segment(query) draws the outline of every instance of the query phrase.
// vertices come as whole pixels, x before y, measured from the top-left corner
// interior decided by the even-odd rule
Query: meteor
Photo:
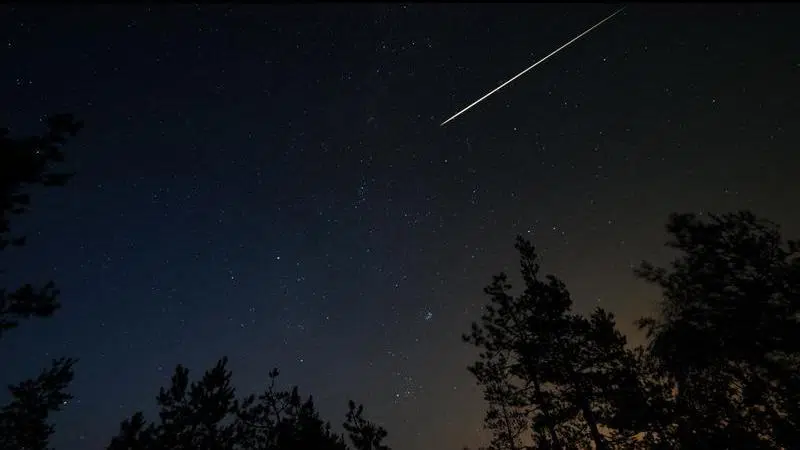
[[[439,125],[443,126],[468,110],[477,104],[529,71],[545,61],[563,49],[576,41],[616,15],[624,10],[625,6],[619,9],[566,43],[515,76],[500,85],[471,104],[461,110],[451,117]]]

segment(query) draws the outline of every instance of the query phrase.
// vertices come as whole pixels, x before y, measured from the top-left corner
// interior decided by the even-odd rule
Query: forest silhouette
[[[782,239],[779,226],[748,211],[717,214],[671,214],[667,222],[668,246],[678,254],[666,268],[643,262],[633,275],[662,290],[654,315],[640,319],[637,326],[646,333],[646,344],[633,348],[618,329],[613,313],[597,307],[588,317],[574,312],[568,288],[556,275],[542,275],[534,244],[517,237],[522,289],[515,293],[506,273],[495,275],[484,291],[489,300],[463,340],[480,352],[468,369],[482,390],[487,407],[485,426],[493,438],[487,450],[560,449],[778,449],[800,448],[800,273],[800,242]],[[297,387],[286,390],[277,389],[278,369],[271,371],[262,394],[237,397],[225,357],[192,382],[187,369],[178,363],[170,383],[157,394],[158,417],[149,420],[140,412],[122,421],[116,435],[109,438],[108,450],[139,449],[388,450],[386,429],[364,418],[363,407],[350,400],[341,433],[320,416],[311,397],[302,397]],[[62,146],[84,126],[68,113],[49,117],[43,135],[17,138],[0,129],[0,186],[1,191],[0,249],[25,246],[26,238],[12,233],[11,219],[29,211],[32,187],[64,186],[73,174],[57,170],[66,158]],[[0,408],[0,450],[48,450],[54,430],[52,418],[72,396],[67,392],[78,360],[64,357],[56,360],[36,377],[9,387],[10,401]],[[0,339],[8,343],[9,333],[31,319],[51,317],[61,306],[54,281],[37,286],[30,283],[0,289]]]

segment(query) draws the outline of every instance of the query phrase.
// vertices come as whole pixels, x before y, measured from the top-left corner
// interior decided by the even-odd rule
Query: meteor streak
[[[566,43],[518,74],[512,78],[506,81],[499,86],[483,96],[454,115],[439,125],[443,126],[468,110],[474,106],[510,83],[516,79],[545,61],[563,49],[587,34],[625,9],[625,5],[599,22]]]

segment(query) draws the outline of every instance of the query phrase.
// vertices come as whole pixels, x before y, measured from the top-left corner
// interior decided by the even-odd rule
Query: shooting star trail
[[[439,125],[443,126],[468,110],[507,85],[548,59],[563,49],[576,41],[616,15],[623,11],[626,7],[624,6],[599,22],[566,43],[515,76],[500,85],[471,104],[464,108]]]

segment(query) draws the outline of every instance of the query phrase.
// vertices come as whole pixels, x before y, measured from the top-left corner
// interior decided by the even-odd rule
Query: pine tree
[[[12,216],[23,214],[29,210],[31,198],[26,189],[35,186],[63,186],[72,174],[54,170],[53,165],[63,162],[64,156],[62,147],[68,136],[75,136],[83,125],[68,114],[52,115],[47,121],[48,130],[44,135],[21,138],[10,138],[8,129],[0,129],[0,205],[2,212],[0,216],[0,251],[10,246],[19,247],[26,243],[26,236],[10,236],[10,224]],[[49,282],[40,287],[35,287],[31,284],[26,284],[10,292],[0,287],[0,338],[9,330],[18,326],[20,320],[32,317],[49,317],[60,307],[57,300],[58,293],[53,282]]]
[[[63,145],[69,136],[74,136],[83,126],[70,115],[63,114],[51,116],[47,120],[48,129],[43,135],[23,138],[10,138],[8,129],[0,129],[0,232],[0,251],[26,245],[26,236],[11,236],[11,219],[28,211],[31,203],[30,188],[36,186],[63,186],[72,175],[57,170],[53,167],[64,160]],[[9,387],[11,402],[0,409],[0,448],[38,450],[48,448],[48,441],[54,431],[49,422],[51,413],[59,411],[72,397],[65,391],[73,376],[74,359],[63,358],[53,361],[50,368],[41,372],[39,376]],[[0,286],[0,340],[6,336],[9,331],[19,326],[21,321],[34,317],[49,317],[59,308],[58,291],[51,280],[40,287],[27,283],[10,291]]]
[[[644,402],[644,389],[634,353],[627,348],[624,336],[617,330],[613,315],[599,308],[588,319],[571,312],[572,301],[564,283],[551,274],[540,280],[536,251],[530,242],[518,237],[516,246],[521,258],[521,272],[526,287],[520,295],[512,296],[506,274],[497,275],[485,290],[491,301],[484,309],[480,323],[473,323],[470,335],[463,336],[465,341],[481,349],[479,360],[468,368],[482,387],[489,408],[485,420],[486,427],[494,433],[491,448],[511,450],[529,448],[558,449],[594,447],[602,450],[629,444],[640,431],[633,429],[621,408]]]
[[[46,450],[51,436],[54,432],[54,427],[48,423],[50,413],[59,411],[72,399],[71,395],[65,392],[67,387],[73,378],[72,367],[76,361],[69,359],[54,360],[50,369],[44,371],[37,377],[9,387],[12,398],[11,402],[0,409],[0,449]]]
[[[276,369],[269,373],[269,384],[263,393],[238,400],[231,384],[232,373],[227,367],[227,359],[223,358],[197,382],[189,383],[189,370],[179,364],[171,380],[171,386],[160,390],[157,400],[160,409],[158,422],[148,423],[141,412],[122,422],[118,433],[110,442],[107,450],[185,450],[201,448],[211,450],[351,450],[343,436],[332,431],[331,424],[321,419],[311,396],[304,400],[296,387],[289,390],[277,390],[275,386],[279,373]],[[381,442],[387,437],[386,430],[363,418],[363,407],[350,401],[345,427],[355,450],[391,450]]]
[[[795,448],[800,446],[800,339],[800,262],[798,241],[783,242],[778,226],[747,211],[704,218],[691,214],[672,214],[666,229],[673,239],[666,244],[681,253],[668,268],[660,268],[644,262],[637,272],[639,277],[662,288],[663,296],[657,317],[641,319],[639,326],[648,332],[649,350],[676,391],[673,420],[666,425],[676,428],[675,439],[685,448],[694,448],[698,445],[719,448]]]

